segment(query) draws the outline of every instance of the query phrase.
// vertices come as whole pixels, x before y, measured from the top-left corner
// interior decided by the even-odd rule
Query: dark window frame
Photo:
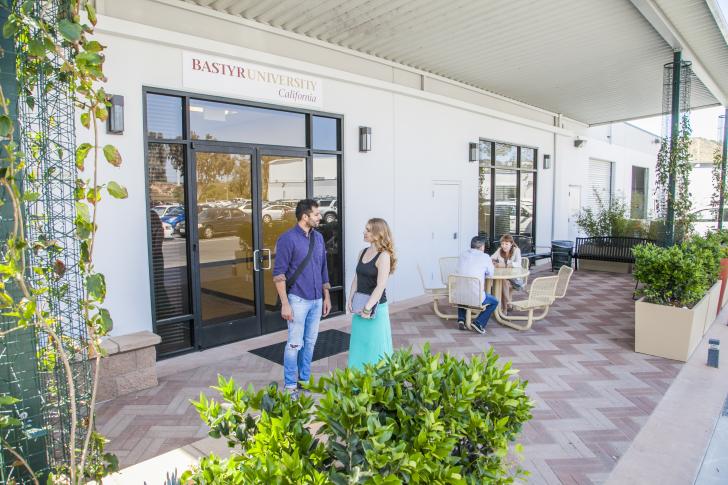
[[[520,220],[521,214],[521,173],[533,173],[533,205],[531,214],[531,236],[534,249],[536,245],[537,202],[538,172],[538,157],[539,151],[538,147],[517,144],[480,137],[479,144],[490,144],[490,160],[478,160],[478,170],[486,169],[490,171],[490,215],[489,226],[486,232],[490,240],[494,240],[501,235],[495,235],[496,213],[496,189],[495,185],[496,179],[496,170],[516,173],[516,178],[516,230],[515,234],[521,234]],[[496,155],[495,150],[496,144],[516,146],[516,167],[511,167],[495,164]],[[522,148],[534,150],[534,168],[521,168],[521,152]],[[478,204],[478,221],[482,220],[480,198]]]
[[[193,307],[192,314],[157,320],[156,315],[156,308],[150,217],[149,212],[152,208],[150,202],[148,150],[150,144],[176,144],[184,146],[185,170],[192,156],[193,143],[202,141],[192,139],[190,132],[190,100],[194,99],[287,112],[300,113],[306,115],[305,130],[306,147],[294,147],[205,140],[205,144],[219,145],[229,147],[294,150],[306,151],[306,189],[307,197],[313,197],[313,157],[319,154],[337,156],[337,192],[338,230],[340,262],[339,268],[341,285],[331,287],[330,292],[332,300],[337,295],[340,299],[340,310],[330,314],[327,318],[345,314],[345,271],[344,216],[345,210],[344,195],[344,139],[343,135],[344,115],[302,108],[290,107],[171,89],[142,86],[142,112],[144,163],[146,223],[151,312],[154,333],[161,326],[190,322],[192,333],[192,347],[176,350],[157,357],[166,358],[191,352],[199,349],[200,327],[196,321],[197,309]],[[181,98],[182,118],[182,138],[168,139],[148,137],[147,96],[150,94]],[[338,150],[313,149],[313,116],[337,119],[337,142]],[[192,282],[195,275],[193,247],[187,239],[188,282]],[[185,178],[185,209],[189,215],[189,188],[192,181]],[[193,305],[197,305],[193,295],[189,295]],[[191,293],[194,285],[189,285]]]

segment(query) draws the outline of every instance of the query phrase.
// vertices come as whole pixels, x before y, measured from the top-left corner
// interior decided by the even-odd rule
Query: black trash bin
[[[551,253],[551,257],[552,271],[557,271],[562,266],[572,266],[572,259],[574,242],[570,240],[552,240]]]

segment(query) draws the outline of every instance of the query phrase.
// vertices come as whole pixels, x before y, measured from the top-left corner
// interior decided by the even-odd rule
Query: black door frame
[[[263,205],[262,194],[262,157],[266,155],[302,158],[305,162],[305,182],[306,198],[311,196],[313,183],[312,176],[312,158],[307,149],[296,149],[234,143],[224,144],[193,141],[191,144],[187,178],[190,182],[189,195],[189,235],[193,254],[192,265],[192,295],[195,333],[197,337],[197,349],[204,349],[285,329],[287,324],[281,317],[266,309],[265,296],[264,266],[269,259],[263,254],[263,250],[275,250],[265,247],[262,216]],[[252,235],[254,266],[260,269],[253,271],[255,316],[222,322],[207,327],[202,324],[202,292],[200,260],[197,201],[197,152],[238,154],[250,156],[251,163]]]
[[[189,196],[188,205],[189,216],[188,229],[192,256],[190,260],[191,268],[191,285],[194,321],[193,325],[196,345],[198,349],[208,348],[260,335],[259,305],[257,296],[261,285],[259,271],[253,271],[253,304],[255,311],[254,316],[224,321],[207,326],[203,326],[202,315],[202,295],[200,251],[200,241],[198,228],[197,193],[197,153],[220,153],[246,155],[250,157],[251,171],[251,198],[255,201],[255,190],[257,178],[256,165],[256,149],[198,142],[193,142],[190,147],[189,162],[187,168],[186,178],[189,182],[188,192]],[[252,240],[254,252],[256,248],[256,218],[251,213],[253,228]]]
[[[306,153],[306,192],[309,197],[313,195],[313,160],[316,155],[331,155],[337,157],[337,205],[339,225],[338,229],[340,285],[332,287],[332,305],[335,294],[340,294],[341,308],[331,313],[329,317],[343,314],[345,301],[344,268],[346,257],[344,242],[345,207],[344,162],[345,143],[343,133],[345,125],[343,115],[311,109],[270,104],[221,96],[210,95],[157,87],[142,86],[144,171],[145,183],[145,203],[147,211],[147,238],[149,265],[150,298],[153,328],[156,333],[158,326],[191,323],[192,346],[170,351],[157,357],[163,359],[203,348],[199,326],[194,316],[199,312],[199,295],[192,287],[193,281],[200,276],[192,266],[197,259],[197,240],[188,235],[187,251],[188,265],[188,281],[190,285],[190,297],[193,313],[168,318],[158,321],[155,315],[156,299],[154,288],[153,259],[151,244],[151,232],[148,212],[151,210],[149,184],[148,147],[150,143],[180,145],[184,147],[186,185],[185,189],[186,207],[188,211],[193,199],[188,189],[196,179],[190,178],[193,150],[203,146],[208,147],[213,151],[224,149],[259,149],[268,152],[278,153],[289,150],[299,153]],[[192,99],[208,100],[245,106],[265,108],[281,111],[307,114],[306,147],[294,147],[221,141],[209,141],[190,138],[190,117],[189,104]],[[181,100],[182,132],[181,137],[169,138],[149,136],[147,113],[147,95],[171,96]],[[338,119],[337,149],[320,149],[313,146],[313,120],[315,116]],[[197,237],[196,221],[198,216],[194,213],[195,223],[188,222]],[[265,333],[261,330],[258,335]]]
[[[262,221],[262,199],[261,195],[262,183],[262,177],[260,177],[260,171],[262,167],[262,157],[266,155],[289,157],[303,158],[305,162],[305,188],[306,198],[310,198],[312,194],[313,179],[312,172],[312,157],[309,150],[305,149],[276,148],[267,146],[258,146],[256,149],[257,154],[256,159],[256,168],[259,176],[256,188],[256,199],[253,204],[254,210],[257,215],[257,219],[259,230],[254,237],[258,237],[256,243],[261,250],[266,249],[271,250],[271,261],[273,256],[272,251],[276,248],[264,248]],[[262,279],[264,272],[260,270],[261,276],[260,306],[262,314],[260,314],[261,328],[261,335],[281,330],[286,329],[287,325],[280,315],[275,316],[268,313],[265,306],[265,294],[264,283]]]

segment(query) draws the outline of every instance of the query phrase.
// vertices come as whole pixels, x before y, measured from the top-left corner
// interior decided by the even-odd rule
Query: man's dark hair
[[[486,246],[487,238],[484,236],[482,236],[478,235],[480,236],[476,236],[471,239],[471,248],[476,249],[481,248],[485,249],[485,244]]]
[[[313,209],[319,207],[318,201],[311,199],[303,199],[298,202],[296,206],[295,213],[297,221],[301,220],[304,214],[310,215]]]

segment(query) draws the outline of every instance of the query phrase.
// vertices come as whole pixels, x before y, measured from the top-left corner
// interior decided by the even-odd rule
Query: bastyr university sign
[[[292,104],[322,108],[322,83],[320,79],[292,72],[279,70],[246,62],[183,51],[183,84],[185,88],[196,90],[220,92],[240,98],[254,99],[281,104]]]

